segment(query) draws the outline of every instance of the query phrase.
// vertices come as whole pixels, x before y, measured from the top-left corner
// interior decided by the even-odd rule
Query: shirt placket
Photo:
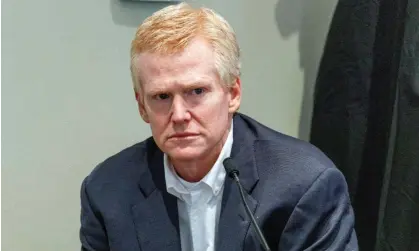
[[[205,221],[206,223],[206,216],[205,211],[210,196],[208,191],[204,188],[200,192],[196,191],[191,193],[191,208],[190,212],[191,226],[191,232],[193,236],[193,244],[194,250],[206,250],[208,245],[205,238],[206,228]]]

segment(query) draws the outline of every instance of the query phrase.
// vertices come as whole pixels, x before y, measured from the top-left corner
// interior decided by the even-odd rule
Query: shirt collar
[[[168,192],[174,195],[179,198],[181,198],[183,194],[189,194],[191,189],[192,190],[195,188],[200,188],[203,184],[209,187],[214,195],[218,195],[222,188],[224,184],[226,173],[223,164],[224,159],[230,157],[232,147],[233,143],[233,120],[231,123],[230,130],[221,152],[216,161],[214,165],[205,177],[200,181],[196,183],[190,183],[185,181],[180,177],[176,173],[168,158],[167,154],[164,154],[164,167],[166,183],[166,188]]]

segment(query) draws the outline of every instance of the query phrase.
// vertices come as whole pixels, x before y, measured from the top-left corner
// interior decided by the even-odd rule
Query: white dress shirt
[[[226,174],[223,164],[223,160],[230,156],[233,140],[233,122],[231,126],[227,139],[217,160],[207,175],[201,181],[194,183],[188,182],[179,177],[168,160],[168,156],[164,153],[164,164],[166,184],[167,191],[178,198],[179,229],[181,241],[182,251],[214,251],[218,227],[224,183]]]

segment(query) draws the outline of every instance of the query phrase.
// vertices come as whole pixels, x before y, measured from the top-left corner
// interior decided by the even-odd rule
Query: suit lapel
[[[240,199],[239,189],[232,179],[226,177],[223,195],[222,204],[218,230],[217,247],[216,251],[228,251],[243,250],[243,244],[250,226],[250,220],[247,215]],[[245,197],[250,209],[254,213],[258,205],[258,201],[252,197],[251,193],[258,180],[258,175],[254,155],[254,136],[240,117],[236,114],[234,118],[233,145],[231,156],[237,165],[240,173],[239,177],[242,185],[246,193]]]
[[[179,229],[177,205],[177,199],[166,191],[163,162],[163,155],[160,150],[150,151],[152,153],[147,156],[148,163],[143,164],[147,169],[140,178],[139,187],[144,195],[144,199],[140,197],[132,207],[132,214],[137,233],[138,240],[142,250],[153,251],[167,250],[180,251],[181,249],[179,233]],[[157,149],[157,147],[149,146],[146,149]]]

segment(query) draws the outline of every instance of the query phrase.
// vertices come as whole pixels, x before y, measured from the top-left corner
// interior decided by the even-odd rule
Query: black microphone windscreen
[[[236,165],[235,166],[233,159],[229,157],[230,158],[226,158],[223,162],[224,167],[227,173],[228,176],[229,174],[229,177],[234,178],[234,174],[239,175],[239,171],[237,170]]]

